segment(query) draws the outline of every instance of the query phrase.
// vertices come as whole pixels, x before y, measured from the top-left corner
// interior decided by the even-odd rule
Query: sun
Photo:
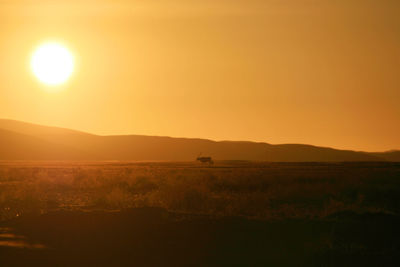
[[[66,82],[70,77],[73,72],[74,68],[74,58],[72,54],[64,45],[54,42],[49,42],[41,45],[36,49],[32,56],[31,61],[31,67],[34,74],[41,82],[47,85],[54,86],[62,84]]]

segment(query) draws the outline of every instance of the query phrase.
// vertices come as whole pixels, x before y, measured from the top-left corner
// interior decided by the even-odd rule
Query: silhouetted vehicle
[[[202,163],[207,163],[212,164],[214,163],[211,157],[199,157],[201,156],[197,157],[197,161],[200,161]]]

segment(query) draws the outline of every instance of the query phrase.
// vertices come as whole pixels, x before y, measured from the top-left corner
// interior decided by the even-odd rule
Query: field
[[[400,261],[400,163],[270,163],[233,161],[229,162],[217,162],[213,165],[179,162],[0,162],[0,265],[58,265],[80,265],[199,266],[241,265],[246,266],[372,266],[396,266]]]

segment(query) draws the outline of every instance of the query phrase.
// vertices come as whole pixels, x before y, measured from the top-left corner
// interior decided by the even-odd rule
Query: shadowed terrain
[[[227,218],[215,219],[204,216],[192,216],[170,213],[161,209],[144,208],[115,212],[53,212],[39,216],[28,216],[2,224],[36,246],[26,248],[0,247],[0,258],[4,265],[57,266],[233,266],[395,266],[399,261],[400,240],[399,217],[381,214],[372,214],[358,215],[350,213],[337,214],[324,220],[292,220],[267,222],[242,218]]]
[[[241,266],[397,266],[400,262],[400,168],[399,163],[266,163],[237,161],[217,162],[212,166],[185,162],[21,162],[0,162],[0,257],[2,265],[11,266]]]

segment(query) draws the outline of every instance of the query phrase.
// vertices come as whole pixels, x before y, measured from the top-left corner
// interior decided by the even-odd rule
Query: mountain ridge
[[[348,161],[400,161],[400,151],[376,152],[368,152],[336,149],[305,144],[271,144],[262,142],[240,141],[215,141],[207,139],[193,138],[179,138],[164,136],[130,135],[97,135],[64,128],[47,126],[6,119],[0,119],[0,143],[3,147],[0,153],[0,159],[10,159],[33,160],[39,159],[56,160],[144,160],[187,161],[194,160],[199,153],[211,156],[217,160],[247,160],[280,162],[301,162],[320,161],[325,162]],[[20,144],[25,144],[28,153],[24,153]],[[18,154],[14,153],[12,149],[18,149]],[[4,140],[14,140],[8,143]]]

